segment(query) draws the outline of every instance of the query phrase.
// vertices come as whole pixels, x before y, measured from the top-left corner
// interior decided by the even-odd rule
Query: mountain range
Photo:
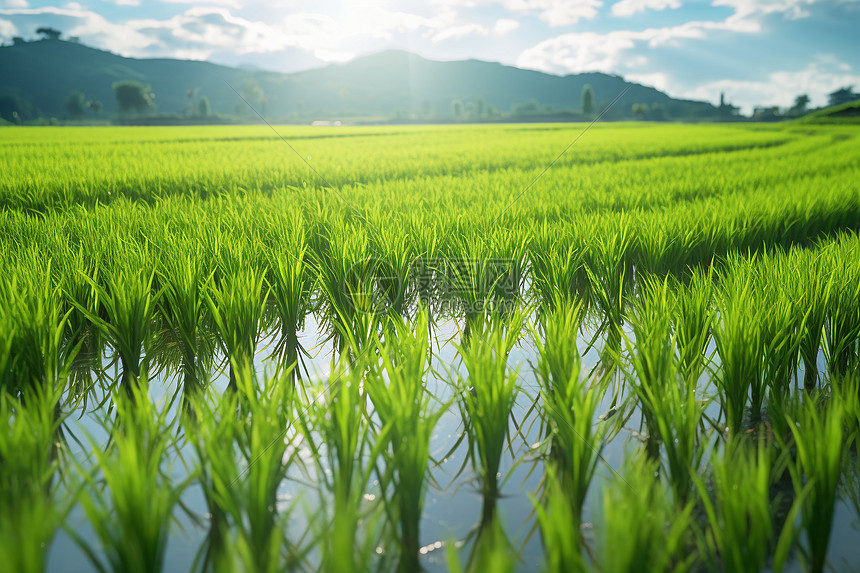
[[[510,116],[511,112],[578,117],[584,85],[591,85],[599,112],[626,89],[626,93],[606,112],[605,119],[633,118],[633,104],[645,104],[666,119],[712,118],[718,111],[710,103],[676,99],[654,88],[628,82],[619,76],[593,72],[560,76],[483,61],[432,61],[404,51],[387,51],[320,68],[288,74],[253,69],[227,67],[203,61],[128,58],[71,41],[46,39],[0,47],[0,97],[26,104],[29,116],[62,117],[70,92],[82,92],[87,100],[101,102],[101,114],[114,118],[120,111],[112,88],[114,82],[133,80],[150,86],[160,115],[187,116],[204,95],[213,113],[222,116],[251,116],[250,111],[233,90],[243,94],[267,117],[276,120],[338,119],[342,118],[419,119],[463,117]]]

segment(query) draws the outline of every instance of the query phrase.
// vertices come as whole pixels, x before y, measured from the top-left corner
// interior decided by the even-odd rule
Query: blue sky
[[[829,92],[846,85],[860,86],[860,0],[363,0],[266,0],[82,0],[68,3],[31,0],[0,0],[0,41],[8,42],[13,36],[33,37],[38,26],[53,26],[87,44],[129,56],[201,59],[229,65],[248,65],[280,71],[295,71],[350,59],[390,48],[406,49],[432,59],[448,60],[474,58],[561,74],[594,71],[613,73],[664,90],[671,95],[717,102],[721,93],[748,112],[754,105],[790,106],[797,94],[808,93],[814,105],[824,105]]]

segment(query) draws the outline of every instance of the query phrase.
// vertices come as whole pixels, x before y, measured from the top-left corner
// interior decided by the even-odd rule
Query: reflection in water
[[[319,304],[291,328],[275,318],[264,319],[253,367],[262,381],[280,372],[279,383],[298,389],[302,404],[287,418],[308,425],[301,438],[288,438],[280,457],[287,476],[261,496],[279,510],[262,513],[257,530],[263,540],[279,532],[286,562],[314,569],[325,563],[354,566],[392,564],[392,555],[413,566],[414,549],[454,537],[471,544],[467,567],[474,570],[494,553],[486,548],[505,547],[512,567],[518,554],[524,570],[538,567],[543,554],[539,535],[529,535],[533,506],[524,492],[539,492],[545,466],[557,448],[539,446],[554,434],[542,418],[543,408],[538,389],[544,386],[527,365],[537,365],[540,354],[529,339],[513,343],[525,330],[521,327],[501,331],[506,340],[495,354],[503,371],[519,366],[515,384],[519,394],[504,414],[503,440],[495,471],[483,472],[485,462],[468,434],[476,430],[468,410],[486,399],[461,353],[477,352],[489,330],[482,314],[467,314],[463,299],[445,290],[446,274],[434,271],[432,283],[416,283],[402,293],[402,313],[412,322],[422,299],[431,301],[426,327],[431,343],[427,388],[441,405],[456,401],[464,407],[459,417],[455,408],[444,411],[430,442],[428,488],[417,541],[410,540],[406,554],[382,545],[385,504],[375,471],[385,475],[386,467],[369,462],[378,427],[369,422],[376,416],[363,391],[362,373],[353,371],[358,359],[354,348],[369,348],[373,336],[392,337],[389,316],[381,312],[354,312],[348,322],[330,313],[322,293],[311,297]],[[612,475],[624,455],[624,446],[642,419],[619,362],[626,359],[624,339],[636,340],[625,322],[609,323],[601,311],[585,314],[572,341],[582,354],[583,377],[606,389],[595,407],[595,416],[607,414],[613,426],[601,448],[593,443],[602,456],[595,464],[595,484]],[[224,424],[224,415],[192,408],[198,397],[208,399],[211,408],[230,406],[230,393],[220,396],[230,379],[211,367],[226,360],[213,342],[210,355],[198,358],[194,376],[189,378],[189,365],[171,344],[147,347],[153,399],[169,404],[168,418],[185,416],[181,424],[188,442],[177,440],[164,461],[180,484],[205,456],[192,439],[194,427],[210,417]],[[166,558],[191,563],[199,549],[198,565],[207,569],[220,560],[236,564],[243,535],[239,523],[250,523],[249,516],[225,512],[224,497],[250,495],[244,481],[217,494],[215,468],[201,465],[195,488],[182,496],[182,521],[200,542],[192,551],[170,542]],[[111,436],[95,427],[98,417],[110,418],[110,389],[119,377],[110,346],[96,353],[85,352],[82,344],[73,380],[63,402],[86,414],[66,420],[64,431],[69,448],[81,454],[90,434],[100,449],[108,444]],[[359,424],[343,409],[343,416],[332,416],[344,384],[337,383],[319,396],[311,380],[338,378],[338,371],[358,378],[348,403],[367,418]],[[235,457],[221,474],[238,476],[251,462],[247,439],[233,436]],[[341,428],[359,442],[345,443],[342,452],[316,428]],[[431,551],[420,557],[421,565],[432,571],[445,569],[443,551]],[[595,486],[582,497],[582,523],[588,522],[594,511]],[[336,331],[335,352],[325,353],[316,343]],[[537,308],[525,317],[529,323],[546,325],[545,309]],[[234,409],[228,423],[258,419],[247,407],[240,418]],[[302,368],[284,372],[291,361],[304,362]],[[50,569],[63,570],[65,564],[53,557]],[[206,441],[222,445],[225,438],[217,433]],[[350,543],[357,549],[347,554],[336,549]],[[482,484],[478,494],[470,485],[477,476]],[[710,418],[718,418],[714,403],[708,405]],[[477,527],[470,533],[468,526],[480,515]],[[517,310],[510,311],[503,322],[510,323]]]

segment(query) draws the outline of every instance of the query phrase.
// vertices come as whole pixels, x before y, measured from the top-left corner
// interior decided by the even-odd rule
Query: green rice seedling
[[[509,371],[506,363],[508,355],[519,337],[524,321],[524,315],[518,311],[510,322],[505,324],[499,320],[493,321],[482,331],[474,333],[474,338],[468,346],[459,346],[459,351],[468,374],[467,380],[460,378],[457,383],[460,404],[468,432],[473,467],[480,480],[484,503],[482,523],[487,523],[494,516],[496,500],[499,496],[498,472],[507,434],[510,416],[519,391],[517,370]]]
[[[202,571],[210,571],[218,564],[228,559],[229,529],[228,515],[240,513],[241,507],[233,501],[234,491],[231,487],[235,479],[241,476],[241,469],[238,464],[235,443],[238,432],[235,413],[238,409],[238,398],[234,392],[222,396],[216,405],[212,405],[203,392],[188,396],[188,402],[194,415],[183,418],[183,425],[189,442],[194,449],[198,461],[197,478],[202,488],[210,521],[208,534],[197,555],[195,562],[200,562]]]
[[[491,571],[503,573],[511,573],[515,570],[517,555],[506,535],[500,518],[495,513],[489,521],[481,525],[468,558],[465,569],[466,573],[479,573],[485,571]],[[450,573],[461,573],[465,570],[460,566],[456,544],[448,544],[448,550],[446,556],[448,566]]]
[[[842,237],[842,240],[829,247],[826,254],[822,254],[832,273],[827,308],[824,338],[824,347],[828,370],[830,373],[846,374],[851,367],[856,365],[860,354],[858,343],[860,339],[860,271],[857,264],[860,252],[856,239],[852,241]]]
[[[540,383],[543,403],[542,414],[547,423],[550,436],[549,466],[559,482],[559,491],[563,492],[569,506],[568,512],[573,521],[572,532],[574,543],[578,537],[585,498],[596,470],[609,428],[610,422],[597,422],[597,409],[606,387],[598,381],[590,381],[581,379],[581,360],[575,343],[580,320],[580,305],[567,303],[557,307],[555,311],[545,316],[543,341],[537,333],[533,340],[540,357],[535,372]]]
[[[111,446],[105,452],[94,442],[92,453],[95,464],[93,475],[84,471],[87,487],[81,498],[81,504],[103,555],[67,524],[66,530],[79,544],[99,572],[155,573],[163,570],[165,554],[170,531],[173,509],[188,482],[173,484],[161,468],[173,441],[171,424],[166,419],[166,407],[158,411],[149,399],[147,379],[140,379],[139,383],[129,387],[128,393],[115,393],[113,398],[117,413],[116,426]]]
[[[5,388],[27,407],[21,388],[58,381],[67,405],[80,410],[95,376],[102,379],[103,329],[68,299],[113,326],[105,304],[109,275],[123,269],[132,281],[146,282],[153,267],[149,252],[163,255],[178,238],[192,237],[187,255],[208,274],[220,262],[210,288],[223,289],[224,259],[238,257],[268,280],[252,297],[262,309],[256,333],[284,327],[274,291],[266,302],[262,290],[278,290],[274,261],[306,246],[304,271],[282,268],[283,293],[301,291],[299,275],[319,281],[303,296],[285,294],[283,301],[304,299],[346,352],[339,365],[369,390],[368,376],[386,376],[376,338],[394,345],[397,331],[380,310],[403,303],[405,316],[412,314],[412,287],[439,321],[449,303],[459,317],[466,297],[478,301],[468,328],[476,345],[484,337],[486,314],[504,315],[524,297],[545,302],[540,317],[582,299],[584,323],[599,330],[589,347],[606,342],[602,366],[618,374],[628,313],[636,306],[631,287],[645,271],[671,272],[697,283],[689,265],[714,266],[729,252],[758,252],[730,264],[728,283],[749,283],[749,305],[731,311],[724,295],[692,297],[685,311],[686,286],[669,285],[679,293],[669,329],[674,334],[677,392],[655,406],[677,420],[659,432],[659,478],[671,492],[670,458],[689,459],[685,425],[697,415],[678,414],[711,369],[720,378],[719,358],[709,362],[708,305],[731,315],[761,343],[745,351],[761,360],[761,383],[755,375],[738,400],[742,418],[751,402],[767,401],[769,427],[789,444],[792,433],[780,411],[791,411],[792,390],[786,381],[799,373],[801,355],[811,387],[825,383],[840,397],[855,366],[856,338],[850,328],[856,235],[836,233],[860,226],[860,200],[856,191],[857,134],[847,128],[715,126],[595,126],[575,160],[561,158],[542,182],[511,204],[536,173],[533,166],[571,140],[566,126],[350,127],[348,137],[325,131],[290,128],[316,157],[326,157],[323,171],[351,203],[307,183],[307,166],[287,164],[256,127],[117,128],[0,130],[0,253],[0,370]],[[391,505],[353,497],[360,535],[339,536],[355,570],[387,560],[401,540]],[[390,274],[373,263],[385,260],[402,269],[412,255],[443,270],[474,246],[478,261],[461,274],[476,278],[478,296],[456,297],[439,272],[429,281],[409,282],[405,294],[384,281]],[[161,265],[149,286],[154,310],[143,345],[141,376],[158,373],[158,360],[180,363],[178,336],[166,331],[165,298],[172,282]],[[225,568],[253,569],[252,543],[231,514],[224,514],[222,532]],[[57,313],[44,312],[47,333],[69,312],[56,366],[46,366],[55,353],[28,329],[42,329],[38,307],[53,308],[49,290],[63,288]],[[385,424],[358,391],[369,443],[393,453]],[[222,450],[240,470],[247,461],[233,410]],[[334,513],[311,509],[312,531],[330,542]],[[284,533],[278,546],[278,555],[259,567],[289,567],[292,551]],[[322,543],[306,538],[299,568],[311,570]],[[362,518],[382,526],[384,557],[375,557],[377,540]],[[241,370],[235,376],[238,395],[225,397],[225,410],[245,399]],[[789,448],[779,448],[772,459],[772,471],[782,487],[781,464]],[[64,365],[78,347],[76,381],[65,380]],[[514,556],[499,535],[501,550],[486,553],[510,566]],[[372,476],[387,476],[387,459],[373,461]],[[525,244],[532,273],[520,281]],[[328,470],[321,434],[311,432]],[[126,262],[135,248],[145,252],[139,264]],[[281,502],[272,532],[285,526]],[[305,237],[289,226],[299,212]],[[742,336],[719,348],[750,346]],[[729,385],[715,380],[724,402]],[[664,494],[676,507],[681,493]],[[701,444],[714,436],[699,428]],[[804,481],[804,491],[811,491],[816,479]],[[719,329],[725,317],[713,310]]]
[[[278,515],[274,509],[278,504],[278,490],[292,464],[296,451],[292,446],[294,438],[292,386],[286,383],[289,378],[289,371],[282,379],[270,379],[258,388],[252,377],[247,372],[240,384],[247,400],[248,414],[241,427],[239,444],[247,469],[239,483],[231,487],[238,490],[245,519],[236,523],[241,529],[240,537],[248,544],[252,561],[246,563],[246,569],[256,571],[282,571],[284,561],[278,556],[282,551],[284,532],[283,517]]]
[[[106,316],[99,300],[97,291],[92,283],[99,283],[99,267],[84,251],[82,247],[73,248],[67,246],[57,260],[58,269],[56,282],[61,294],[63,308],[67,309],[65,348],[69,350],[79,348],[70,372],[71,382],[80,396],[86,397],[86,388],[89,384],[91,371],[100,369],[104,342],[101,330],[89,320],[88,315]],[[77,302],[86,309],[83,313],[73,302]],[[87,279],[91,277],[93,281]]]
[[[366,508],[364,501],[377,461],[389,444],[386,427],[375,432],[366,413],[366,396],[362,391],[363,366],[344,373],[342,368],[334,370],[327,387],[309,389],[307,402],[301,405],[306,414],[297,418],[303,438],[315,461],[315,478],[321,486],[320,497],[321,511],[328,519],[325,530],[320,533],[322,561],[321,570],[334,572],[364,570],[370,567],[371,553],[376,546],[372,531],[376,521],[373,507]],[[360,530],[365,535],[363,540],[359,535]]]
[[[429,350],[426,325],[427,315],[422,311],[417,316],[415,324],[411,325],[396,319],[394,326],[396,337],[379,346],[382,364],[380,371],[370,373],[366,381],[374,412],[387,432],[388,447],[383,452],[385,471],[383,482],[391,488],[385,495],[385,502],[390,504],[392,517],[396,520],[401,544],[400,571],[415,571],[419,569],[420,525],[428,478],[427,474],[430,457],[430,442],[437,422],[445,411],[445,406],[433,405],[431,397],[425,386],[425,377],[428,371],[427,359]]]
[[[797,413],[789,416],[789,424],[796,453],[796,460],[788,468],[798,497],[805,496],[801,508],[801,526],[807,545],[808,567],[814,573],[824,572],[833,523],[837,490],[842,474],[842,460],[848,445],[845,440],[844,428],[845,410],[841,400],[830,399],[823,409],[819,397],[812,395],[805,400]]]
[[[356,350],[344,337],[348,332],[366,348],[373,340],[373,336],[366,336],[376,329],[366,328],[368,320],[366,314],[378,320],[380,312],[380,302],[375,287],[376,260],[371,256],[368,237],[363,227],[357,227],[335,220],[322,239],[321,252],[312,249],[310,256],[317,278],[317,283],[321,296],[316,309],[330,326],[330,336],[335,342],[335,346],[339,352],[352,352]],[[356,317],[360,324],[356,326]]]
[[[379,225],[376,229],[375,248],[378,254],[375,271],[376,281],[385,306],[389,312],[397,316],[405,316],[409,303],[409,297],[413,266],[417,258],[411,249],[410,238],[405,230],[394,228],[384,225]]]
[[[504,229],[500,228],[490,235],[489,247],[493,257],[492,271],[495,277],[492,299],[497,311],[507,316],[518,307],[524,287],[524,270],[527,264],[527,256],[531,239],[531,234],[528,228],[520,226],[512,229]]]
[[[275,351],[281,356],[281,362],[286,370],[292,368],[293,376],[300,380],[301,374],[298,362],[303,351],[298,339],[298,333],[304,326],[305,318],[310,308],[311,291],[313,279],[306,261],[308,251],[303,220],[297,215],[292,215],[289,219],[273,226],[272,235],[268,240],[269,289],[277,314],[281,332],[281,336]]]
[[[819,253],[808,258],[803,265],[798,268],[797,284],[801,285],[801,297],[797,304],[799,308],[805,309],[805,321],[800,340],[800,354],[804,363],[804,387],[810,391],[814,389],[818,380],[818,370],[817,363],[827,316],[827,309],[829,305],[830,287],[830,273],[822,259],[822,255]]]
[[[448,282],[445,287],[447,296],[452,297],[464,314],[464,327],[462,333],[462,344],[468,344],[472,331],[480,329],[480,322],[491,306],[493,295],[500,277],[497,263],[489,246],[482,238],[472,235],[463,235],[456,238],[451,250],[451,254],[446,271]]]
[[[144,248],[138,245],[121,245],[118,249],[114,263],[104,274],[104,285],[98,283],[91,277],[86,277],[95,290],[106,315],[105,319],[94,313],[86,300],[74,300],[74,305],[88,316],[90,321],[99,328],[119,359],[122,369],[119,383],[132,395],[131,389],[142,377],[146,377],[147,363],[144,354],[144,348],[152,335],[158,295],[152,290],[154,274],[149,263],[149,255]]]
[[[603,490],[601,511],[596,514],[594,528],[596,539],[596,560],[600,571],[608,573],[619,573],[647,571],[686,572],[694,569],[697,557],[691,550],[693,525],[693,504],[688,504],[679,508],[669,501],[667,489],[657,476],[658,462],[645,456],[638,456],[627,459],[619,472],[625,478],[612,480]]]
[[[588,252],[585,269],[589,279],[591,295],[597,307],[603,313],[603,321],[599,330],[607,333],[607,346],[610,350],[619,348],[621,337],[621,327],[624,315],[624,293],[626,285],[633,278],[628,270],[626,257],[631,244],[631,223],[629,218],[623,217],[618,221],[612,223],[613,228],[602,228],[592,229],[595,233],[592,245]]]
[[[211,277],[204,269],[202,248],[185,239],[173,239],[166,245],[160,261],[158,274],[159,280],[163,285],[158,306],[161,319],[179,348],[185,396],[198,390],[206,384],[210,370],[213,351],[208,331],[211,324],[210,310],[206,298],[206,289]],[[161,336],[166,339],[166,332]]]
[[[845,441],[854,444],[855,450],[860,442],[860,374],[855,373],[838,381],[838,395],[836,399],[843,401],[845,412]],[[856,519],[860,519],[860,458],[850,455],[845,455],[842,483],[842,494],[840,498],[848,501],[854,509]]]
[[[237,389],[237,372],[252,371],[254,358],[260,333],[269,290],[264,288],[265,272],[261,267],[251,264],[240,255],[225,257],[220,268],[220,280],[213,281],[206,293],[206,300],[230,366],[229,387],[232,391]]]
[[[544,504],[535,497],[531,497],[535,510],[542,537],[545,559],[545,570],[549,572],[560,571],[586,571],[581,534],[581,518],[576,516],[568,500],[568,495],[551,464],[546,466],[545,488]]]
[[[685,284],[676,284],[676,305],[673,323],[681,374],[689,387],[695,387],[707,364],[706,350],[711,337],[711,331],[714,318],[713,297],[713,281],[711,272],[697,267],[692,270],[689,281]]]
[[[761,319],[762,309],[756,297],[750,271],[745,267],[746,263],[737,258],[729,258],[725,272],[721,276],[721,285],[717,296],[719,316],[714,325],[714,337],[721,364],[716,379],[729,433],[733,435],[741,431],[744,421],[744,413],[749,403],[751,421],[756,422],[760,419],[765,390],[763,380],[763,350],[766,343],[762,339]]]
[[[721,563],[717,570],[758,572],[765,567],[770,550],[774,545],[774,528],[770,499],[771,473],[771,454],[767,451],[768,445],[761,439],[758,444],[749,444],[740,437],[735,436],[727,442],[723,455],[711,457],[711,488],[699,477],[694,477],[707,518],[708,526],[704,533],[704,550],[709,562],[714,565]]]
[[[566,245],[556,243],[557,238],[548,236],[550,232],[558,232],[555,229],[544,231],[545,235],[540,235],[532,247],[532,252],[530,256],[532,285],[544,307],[551,311],[562,301],[577,298],[584,300],[584,293],[583,283],[585,274],[583,268],[584,251],[580,246],[571,242]]]
[[[16,325],[7,312],[0,309],[0,391],[7,393],[11,387],[11,391],[17,393],[13,385],[16,380],[12,366],[14,359],[13,349],[16,335]],[[6,286],[3,282],[0,282],[0,289]],[[1,289],[0,294],[5,294]]]
[[[689,225],[675,229],[668,230],[665,225],[637,225],[635,239],[631,247],[631,254],[637,272],[650,273],[662,276],[669,274],[680,276],[686,276],[699,265],[709,266],[714,253],[712,246],[708,244],[712,238],[708,236],[714,229],[703,230],[697,225]]]
[[[61,297],[51,280],[51,263],[43,264],[36,259],[21,260],[9,275],[0,280],[0,294],[5,302],[0,311],[0,323],[3,327],[0,336],[0,348],[6,356],[0,375],[0,390],[5,390],[14,396],[34,388],[49,391],[62,381],[69,365],[75,357],[76,349],[66,349],[63,344],[66,317],[61,310]]]
[[[844,409],[845,425],[845,430],[848,435],[847,440],[852,440],[856,443],[860,444],[860,372],[855,371],[842,376],[839,375],[831,376],[831,391],[835,398],[833,399],[841,401]]]
[[[412,263],[412,274],[414,278],[414,288],[420,306],[428,311],[428,330],[432,329],[434,320],[433,316],[439,296],[441,270],[438,259],[440,251],[439,224],[428,224],[424,221],[416,220],[407,230],[410,241],[410,248],[416,256]]]
[[[706,448],[699,431],[704,409],[697,397],[695,382],[686,380],[682,373],[683,365],[675,358],[675,337],[671,329],[671,317],[677,313],[676,294],[670,291],[668,279],[661,280],[654,277],[645,277],[643,281],[641,292],[629,319],[635,338],[635,343],[628,340],[630,359],[636,378],[632,383],[634,395],[638,398],[648,435],[646,439],[646,454],[653,459],[660,459],[661,445],[665,455],[665,461],[671,480],[675,501],[682,506],[688,501],[693,487],[693,478],[700,469]]]
[[[452,240],[446,265],[446,281],[443,294],[465,317],[462,340],[467,343],[472,331],[480,328],[479,324],[484,314],[492,312],[507,316],[517,308],[520,298],[528,239],[528,234],[500,231],[484,236],[477,235],[463,222],[465,228]]]
[[[797,307],[797,301],[800,297],[797,286],[791,288],[796,276],[796,257],[781,252],[772,257],[764,254],[758,267],[756,290],[763,293],[763,306],[767,311],[761,313],[764,369],[763,370],[764,380],[770,391],[770,401],[784,399],[789,393],[792,378],[796,377],[802,333],[807,315],[804,310]]]
[[[627,341],[632,365],[636,375],[633,390],[639,399],[642,409],[642,415],[648,434],[646,441],[646,451],[649,457],[655,459],[659,458],[660,426],[660,416],[665,413],[662,409],[665,389],[676,384],[675,358],[671,327],[671,318],[675,313],[675,300],[668,288],[667,278],[661,281],[653,277],[645,277],[634,312],[629,318],[636,342]]]
[[[57,530],[74,502],[73,496],[61,497],[58,493],[59,487],[55,481],[60,465],[57,442],[62,418],[56,415],[60,394],[58,389],[33,387],[25,390],[19,399],[0,389],[0,465],[4,469],[0,473],[0,553],[8,570],[25,573],[40,573],[45,570],[47,553]]]
[[[194,421],[187,426],[188,434],[200,461],[200,479],[212,518],[210,533],[205,547],[206,557],[204,563],[211,562],[217,570],[235,568],[252,571],[281,571],[294,556],[284,542],[287,511],[278,510],[278,491],[295,459],[294,441],[296,433],[291,428],[293,416],[293,386],[288,383],[290,373],[258,383],[253,374],[247,367],[244,371],[237,371],[237,393],[224,396],[214,408],[203,395],[193,401],[197,415]],[[235,414],[240,400],[243,405],[242,415],[238,420]]]

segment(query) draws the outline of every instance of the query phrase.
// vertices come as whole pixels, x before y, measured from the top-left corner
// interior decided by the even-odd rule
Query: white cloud
[[[640,33],[620,31],[601,34],[588,32],[566,34],[544,41],[522,53],[517,62],[517,66],[555,73],[573,73],[589,71],[611,72],[619,67],[623,58],[623,52],[633,48]]]
[[[0,40],[9,40],[14,37],[19,35],[17,28],[13,23],[8,20],[0,19]]]
[[[433,35],[432,42],[437,43],[453,39],[459,39],[469,35],[487,35],[488,31],[486,28],[478,24],[466,24],[464,25],[451,27],[440,31]]]
[[[319,14],[298,14],[273,23],[254,21],[232,15],[226,8],[194,7],[167,20],[145,19],[128,21],[127,26],[149,37],[155,38],[159,45],[167,49],[173,47],[184,50],[229,49],[239,54],[276,52],[289,47],[303,47],[311,50],[326,47],[314,39],[331,31],[337,25],[330,17]]]
[[[345,14],[338,18],[340,24],[336,36],[326,39],[330,43],[334,41],[342,41],[361,36],[389,40],[397,33],[414,33],[423,32],[424,37],[428,37],[447,28],[457,25],[458,21],[458,14],[454,11],[440,8],[431,16],[423,16],[417,13],[400,10],[392,11],[379,6],[365,6],[350,4]]]
[[[503,18],[496,21],[493,30],[495,34],[500,35],[505,35],[517,29],[520,25],[517,20],[507,18]]]
[[[457,13],[443,12],[427,17],[407,12],[386,10],[380,6],[359,6],[351,3],[337,19],[327,13],[293,12],[284,17],[265,20],[253,20],[235,15],[230,9],[221,7],[193,7],[166,20],[152,19],[130,20],[126,25],[143,35],[153,38],[162,53],[176,57],[190,50],[197,54],[221,52],[244,55],[275,53],[291,48],[297,48],[311,53],[319,60],[325,62],[344,62],[356,56],[355,50],[348,46],[363,38],[378,41],[389,41],[397,34],[421,34],[435,42],[458,38],[471,34],[487,35],[490,31],[477,24],[456,25]]]
[[[18,26],[28,30],[41,26],[50,26],[64,31],[64,35],[86,38],[91,45],[104,48],[123,55],[137,55],[156,42],[153,39],[141,34],[125,25],[111,22],[94,12],[73,5],[62,8],[50,7],[32,8],[0,9],[0,15],[14,18],[18,22]]]
[[[223,6],[238,9],[242,8],[242,4],[236,0],[208,0],[204,3],[208,5],[217,6]],[[172,4],[199,4],[199,0],[159,0],[162,2]]]
[[[519,66],[555,73],[571,73],[589,71],[616,72],[629,67],[628,62],[636,56],[626,52],[667,45],[680,45],[680,40],[703,39],[712,31],[723,31],[746,34],[760,32],[762,17],[771,14],[783,14],[787,17],[801,17],[797,6],[810,3],[816,0],[714,0],[714,5],[732,5],[736,10],[723,21],[691,21],[675,26],[637,30],[615,30],[605,33],[569,33],[545,40],[524,51],[516,61]],[[637,3],[656,3],[664,0],[628,0]]]
[[[566,26],[572,25],[583,19],[592,19],[598,15],[598,10],[603,4],[602,0],[493,0],[502,5],[507,11],[526,13],[537,13],[539,18],[553,27]]]
[[[636,62],[642,54],[626,53],[631,50],[649,48],[675,43],[682,39],[692,39],[703,38],[707,29],[729,29],[729,24],[718,22],[694,21],[677,26],[661,28],[650,28],[638,31],[632,30],[617,30],[602,34],[589,32],[564,34],[544,41],[524,51],[517,60],[517,66],[555,73],[573,73],[589,71],[617,72],[623,68],[631,68],[631,62]]]
[[[789,19],[796,19],[807,17],[810,13],[804,8],[813,4],[820,0],[714,0],[713,6],[727,6],[733,8],[735,12],[734,17],[742,19],[752,16],[775,14],[782,14]]]
[[[111,22],[75,3],[59,8],[0,8],[0,13],[19,29],[28,29],[34,26],[51,26],[63,30],[65,35],[81,37],[84,43],[128,56],[143,57],[151,56],[183,58],[245,59],[256,54],[274,54],[296,49],[313,56],[317,62],[344,62],[369,49],[374,50],[400,38],[413,38],[429,43],[439,43],[471,35],[489,35],[491,27],[462,19],[450,0],[435,0],[430,7],[424,2],[397,2],[401,10],[392,10],[384,0],[357,3],[322,0],[316,4],[321,12],[303,12],[290,0],[265,4],[252,0],[242,0],[242,5],[255,4],[253,11],[239,12],[223,5],[238,5],[236,0],[215,0],[223,6],[184,6],[181,11],[167,18],[147,18]]]
[[[828,101],[828,94],[846,85],[860,85],[860,74],[853,72],[850,66],[831,55],[819,55],[804,68],[797,70],[785,70],[773,72],[762,80],[748,81],[725,79],[705,83],[690,89],[682,90],[682,94],[686,97],[716,101],[720,93],[724,93],[728,102],[740,106],[745,113],[750,113],[755,105],[770,106],[791,107],[796,96],[805,93],[811,97],[812,106],[825,106]]]
[[[664,73],[657,72],[655,73],[645,73],[637,74],[635,73],[626,75],[625,79],[647,86],[653,87],[661,91],[666,92],[671,89],[671,81],[668,75]]]
[[[206,61],[212,54],[212,50],[190,48],[188,49],[178,49],[173,52],[173,57],[185,60],[191,60]]]
[[[17,8],[27,8],[28,4],[27,0],[6,0],[0,3],[0,7]]]
[[[642,29],[619,29],[604,33],[570,33],[547,39],[522,52],[517,61],[519,66],[560,74],[594,71],[623,74],[628,79],[654,87],[675,96],[716,102],[721,92],[725,93],[728,100],[749,114],[755,105],[790,107],[798,94],[808,93],[814,105],[826,105],[828,93],[847,85],[860,85],[860,75],[847,63],[832,56],[819,56],[808,62],[801,62],[796,69],[786,65],[757,79],[708,79],[706,75],[699,75],[700,80],[692,80],[676,74],[669,68],[656,68],[651,49],[661,47],[674,47],[676,55],[687,49],[696,54],[696,47],[687,40],[708,39],[719,31],[721,42],[744,42],[743,37],[761,32],[768,17],[770,27],[774,18],[795,19],[811,17],[809,6],[815,0],[713,0],[714,5],[733,7],[733,13],[721,20],[690,21],[676,26]],[[658,2],[629,0],[621,0],[627,9],[647,4],[652,7]],[[667,61],[665,50],[660,53],[663,67]],[[845,2],[858,0],[838,0]]]
[[[621,17],[628,17],[647,10],[652,10],[659,11],[667,9],[678,9],[681,5],[680,0],[622,0],[612,5],[611,11],[614,16]]]
[[[140,0],[114,0],[114,3],[119,6],[139,6],[140,4]]]

